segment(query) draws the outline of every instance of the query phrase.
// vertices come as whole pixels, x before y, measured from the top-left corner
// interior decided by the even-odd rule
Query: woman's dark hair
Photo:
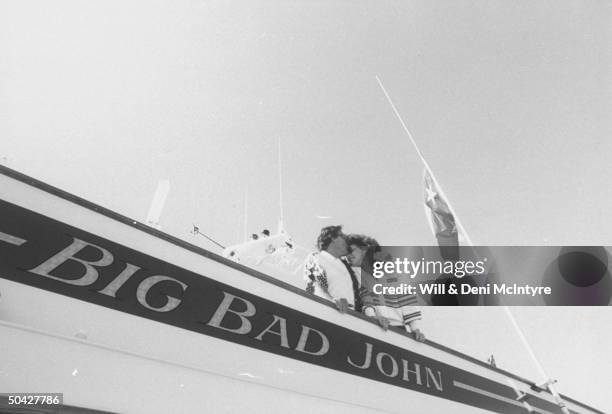
[[[342,232],[342,228],[341,224],[336,226],[329,226],[322,228],[317,240],[317,246],[320,251],[326,250],[332,241],[338,237],[343,235]]]
[[[380,244],[373,238],[368,236],[357,234],[351,234],[347,236],[347,243],[349,246],[354,245],[363,249],[367,249],[367,250],[371,249],[375,252],[380,251]]]

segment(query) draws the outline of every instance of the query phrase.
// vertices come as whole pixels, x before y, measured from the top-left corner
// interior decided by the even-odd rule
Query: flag
[[[454,217],[447,201],[442,194],[437,184],[426,168],[424,171],[424,193],[425,211],[430,227],[440,246],[454,246],[463,245],[467,239],[463,233],[458,231],[457,223]]]
[[[461,261],[469,260],[474,262],[481,259],[480,254],[476,249],[472,247],[472,243],[455,216],[448,202],[436,181],[426,168],[424,174],[424,194],[425,212],[431,229],[438,242],[440,257],[445,261]],[[475,305],[482,302],[489,303],[496,301],[494,295],[462,295],[447,293],[443,294],[433,294],[425,300],[434,305]],[[483,277],[474,277],[470,275],[461,276],[462,283],[471,285],[472,287],[481,286],[493,280],[496,276],[495,260],[490,260],[485,265],[485,271]],[[458,278],[453,275],[441,274],[434,280],[429,280],[424,283],[443,283],[447,286],[457,282]]]

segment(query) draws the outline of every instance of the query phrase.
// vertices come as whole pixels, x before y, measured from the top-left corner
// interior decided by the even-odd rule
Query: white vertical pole
[[[283,192],[282,169],[282,161],[281,144],[281,140],[279,136],[278,141],[278,166],[279,188],[279,215],[280,213],[279,222],[279,232],[283,230],[283,221],[284,217],[283,206]]]
[[[167,178],[159,181],[147,215],[146,222],[149,225],[155,228],[160,229],[161,227],[159,223],[163,208],[165,204],[166,199],[170,189],[170,182]]]
[[[244,201],[244,211],[243,236],[243,242],[246,242],[248,239],[248,186],[245,190]]]

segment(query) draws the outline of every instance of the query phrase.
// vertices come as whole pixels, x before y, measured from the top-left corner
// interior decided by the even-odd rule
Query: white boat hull
[[[543,413],[560,413],[550,393],[531,390],[532,383],[433,343],[423,344],[397,332],[385,332],[364,318],[341,314],[331,306],[299,290],[91,204],[38,183],[29,186],[26,179],[4,168],[0,177],[0,275],[0,336],[2,340],[0,388],[3,392],[63,392],[65,405],[122,413],[190,412],[321,413],[443,413],[526,412],[525,404],[516,400],[517,391],[530,394],[529,403]],[[576,414],[599,412],[568,398],[566,403]],[[104,250],[112,256],[112,264],[104,263]],[[79,260],[89,263],[96,279]]]

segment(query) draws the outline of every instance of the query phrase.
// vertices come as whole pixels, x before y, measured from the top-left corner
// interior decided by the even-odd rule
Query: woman
[[[357,276],[360,286],[360,294],[364,314],[369,317],[376,318],[385,330],[390,326],[404,326],[407,332],[413,333],[416,340],[421,342],[425,340],[425,336],[418,327],[422,314],[416,306],[417,300],[416,295],[378,295],[373,292],[374,284],[379,283],[385,286],[392,286],[398,283],[398,279],[396,275],[389,277],[374,278],[371,273],[371,266],[374,260],[378,259],[381,251],[379,243],[375,239],[363,235],[351,234],[346,237],[350,252],[347,257]]]

